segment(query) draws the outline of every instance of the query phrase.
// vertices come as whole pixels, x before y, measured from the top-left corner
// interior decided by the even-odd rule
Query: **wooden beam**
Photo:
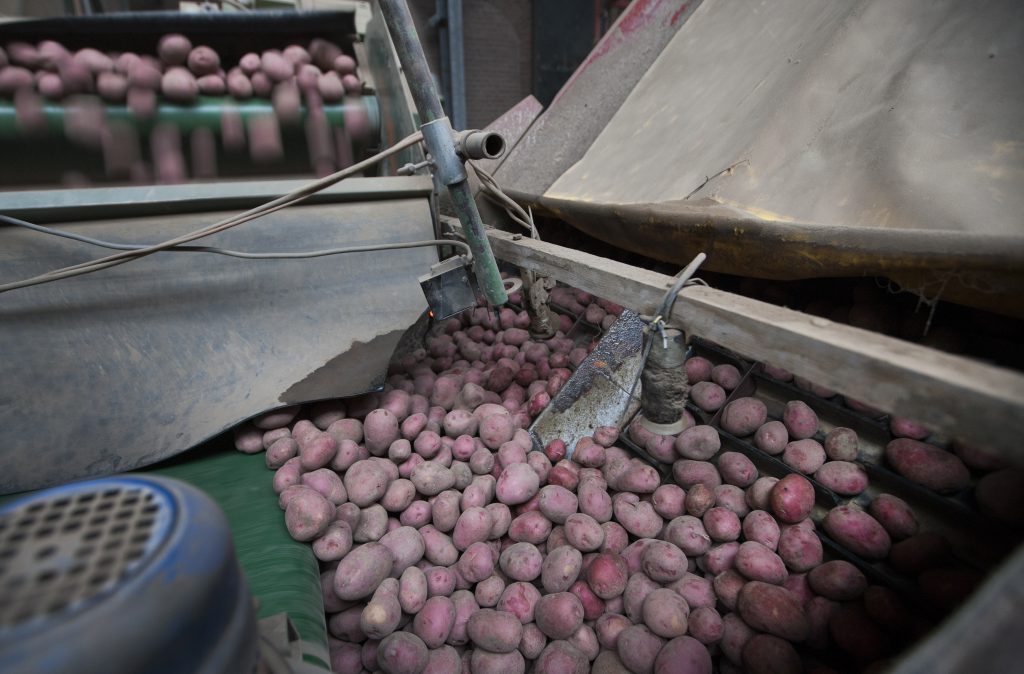
[[[678,296],[671,319],[674,325],[754,359],[780,366],[823,386],[895,414],[917,420],[946,435],[1002,454],[1024,464],[1024,376],[1016,372],[708,287],[689,286]],[[672,277],[586,253],[491,228],[487,234],[496,257],[553,278],[644,313],[653,313],[671,283]],[[462,230],[457,220],[442,218],[454,234]]]

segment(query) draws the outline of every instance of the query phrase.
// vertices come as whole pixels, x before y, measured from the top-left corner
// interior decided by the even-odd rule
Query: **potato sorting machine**
[[[482,131],[451,128],[404,0],[375,0],[328,12],[144,13],[0,23],[0,403],[0,672],[404,672],[910,673],[1015,671],[1024,647],[1024,376],[1019,372],[1022,166],[1018,125],[1024,114],[1024,11],[1015,3],[891,2],[634,0],[546,110],[530,96]],[[912,290],[926,308],[906,314],[880,284]],[[961,319],[960,331],[930,331],[941,313]]]

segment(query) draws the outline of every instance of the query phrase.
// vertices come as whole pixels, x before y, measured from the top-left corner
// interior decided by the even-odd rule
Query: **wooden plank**
[[[690,334],[699,335],[752,358],[780,366],[810,380],[884,410],[918,420],[949,437],[958,438],[1024,462],[1024,376],[1016,372],[712,288],[692,286],[683,290],[675,304],[671,322]],[[672,281],[669,276],[556,245],[489,228],[488,235],[494,254],[500,259],[546,275],[644,313],[652,314]],[[443,220],[456,235],[462,231],[459,223],[449,217]]]

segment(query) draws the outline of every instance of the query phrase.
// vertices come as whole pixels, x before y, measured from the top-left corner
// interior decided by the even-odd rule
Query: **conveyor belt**
[[[257,617],[261,619],[285,611],[299,633],[307,662],[329,668],[327,635],[317,562],[309,545],[294,541],[288,534],[272,486],[272,472],[267,469],[263,454],[247,455],[235,451],[228,442],[214,440],[193,451],[144,471],[185,481],[208,493],[223,509],[228,519],[236,553],[254,595],[259,601]]]

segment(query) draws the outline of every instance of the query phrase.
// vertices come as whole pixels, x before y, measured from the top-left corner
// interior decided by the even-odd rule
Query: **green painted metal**
[[[422,123],[426,124],[441,119],[444,115],[430,71],[408,7],[405,0],[380,0],[379,6],[388,28]],[[481,220],[468,179],[448,185],[453,207],[464,228],[467,241],[473,252],[475,274],[480,287],[488,301],[494,305],[503,305],[509,300]],[[449,151],[455,153],[454,142]]]

